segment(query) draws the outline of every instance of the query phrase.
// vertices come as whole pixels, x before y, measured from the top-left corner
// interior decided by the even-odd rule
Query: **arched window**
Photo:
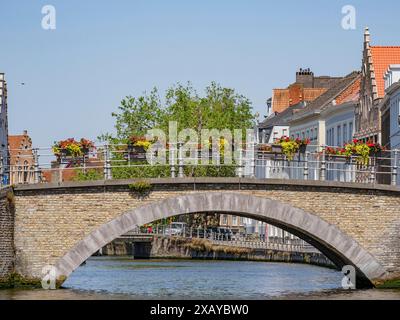
[[[28,175],[29,171],[28,166],[28,161],[25,160],[24,162],[23,177],[23,182],[26,183],[28,182]]]

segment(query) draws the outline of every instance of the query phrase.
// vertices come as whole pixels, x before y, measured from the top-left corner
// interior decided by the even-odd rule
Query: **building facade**
[[[395,164],[400,168],[400,65],[391,65],[385,74],[384,80],[385,82],[385,96],[380,105],[382,129],[382,145],[392,152],[386,156],[390,158],[390,163],[385,163],[388,165],[395,166]],[[392,182],[389,175],[390,171],[390,168],[386,167],[385,168],[388,173],[381,182],[388,184]],[[396,184],[400,186],[400,176],[398,174]]]
[[[342,78],[337,84],[297,113],[295,113],[289,122],[290,126],[290,136],[294,138],[306,139],[310,139],[310,151],[315,150],[319,146],[323,145],[336,146],[341,146],[352,137],[354,130],[354,109],[358,102],[360,87],[360,76],[358,72],[353,72]],[[343,137],[343,130],[345,134]]]
[[[219,225],[222,227],[230,228],[231,229],[233,233],[237,234],[238,233],[243,234],[245,231],[245,221],[244,221],[246,218],[233,215],[225,214],[221,214],[220,217]]]
[[[385,83],[384,76],[386,72],[391,64],[400,64],[400,46],[371,46],[370,35],[369,29],[366,27],[364,35],[364,44],[362,64],[362,75],[360,93],[359,104],[355,112],[356,127],[355,138],[365,141],[371,140],[378,143],[382,143],[382,135],[381,112],[380,104],[385,94]]]
[[[16,184],[24,184],[35,183],[34,158],[32,148],[32,141],[28,134],[29,133],[25,130],[22,135],[9,135],[9,154],[10,158],[9,165],[9,177],[11,185]]]
[[[7,185],[9,181],[8,168],[9,161],[8,150],[8,116],[7,93],[7,84],[5,80],[5,74],[0,72],[0,149],[1,177],[2,181],[0,182],[4,185]]]
[[[354,129],[355,116],[354,111],[358,103],[357,101],[351,101],[339,105],[332,108],[328,108],[322,112],[322,116],[325,122],[325,126],[326,130],[325,135],[325,145],[330,146],[342,146],[352,141],[355,132]]]

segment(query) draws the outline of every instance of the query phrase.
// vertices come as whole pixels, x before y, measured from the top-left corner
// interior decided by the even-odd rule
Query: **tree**
[[[185,85],[177,84],[166,91],[165,98],[165,105],[163,106],[156,87],[149,94],[145,94],[136,98],[129,96],[122,100],[117,112],[113,112],[112,116],[116,119],[115,127],[116,135],[107,134],[100,136],[100,140],[107,141],[114,144],[126,143],[131,135],[142,136],[146,134],[147,130],[156,128],[163,129],[168,136],[169,121],[176,121],[178,125],[178,131],[188,128],[197,130],[200,138],[201,129],[241,129],[245,138],[245,130],[252,127],[254,118],[252,114],[251,102],[244,96],[236,93],[234,89],[223,87],[213,81],[206,89],[203,98],[199,95],[189,82]],[[132,167],[120,166],[111,168],[113,177],[119,179],[138,178],[167,177],[171,174],[169,166],[138,166]],[[222,176],[227,177],[236,175],[235,166],[220,167],[216,166],[200,167],[188,167],[184,168],[186,176]],[[191,226],[214,226],[219,224],[219,214],[208,213],[208,215],[200,214],[191,215],[180,217]],[[123,158],[121,154],[115,153],[115,164],[120,165]],[[87,179],[88,175],[82,175],[81,179]]]
[[[165,98],[165,103],[163,107],[157,88],[155,88],[148,94],[144,93],[143,95],[136,98],[129,96],[122,100],[117,112],[113,112],[112,115],[116,120],[115,127],[116,131],[116,135],[104,134],[98,139],[115,143],[126,143],[129,137],[133,135],[141,136],[146,134],[147,130],[155,128],[163,129],[167,135],[169,121],[176,121],[178,124],[178,130],[189,128],[197,130],[200,135],[201,129],[242,129],[244,133],[245,130],[252,127],[254,117],[252,114],[251,102],[244,96],[236,93],[234,89],[229,88],[225,88],[213,81],[206,89],[204,97],[201,98],[189,82],[185,85],[177,84],[171,87],[166,91]]]
[[[165,116],[157,90],[155,87],[149,94],[145,94],[136,98],[129,96],[122,100],[117,112],[113,112],[112,115],[116,120],[115,126],[116,132],[116,136],[107,133],[100,136],[98,140],[116,143],[126,143],[130,137],[134,135],[141,136],[145,135],[148,130],[157,127]]]

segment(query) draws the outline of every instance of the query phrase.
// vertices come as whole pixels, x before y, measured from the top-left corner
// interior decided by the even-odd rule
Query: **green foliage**
[[[192,177],[235,177],[236,175],[236,166],[232,165],[233,166],[224,165],[226,166],[218,166],[210,165],[208,166],[185,166],[184,169],[185,176]]]
[[[168,89],[165,95],[165,104],[162,105],[160,97],[156,88],[153,89],[150,94],[144,94],[136,98],[129,96],[122,100],[117,112],[111,114],[116,120],[116,135],[104,134],[99,137],[100,140],[107,141],[111,143],[126,143],[130,137],[134,135],[141,136],[146,134],[149,129],[159,128],[164,130],[168,135],[168,127],[169,121],[178,121],[178,131],[188,127],[199,131],[202,129],[247,129],[253,126],[253,119],[251,104],[249,100],[245,97],[236,93],[233,89],[228,88],[224,88],[212,81],[211,85],[206,88],[204,97],[200,97],[190,84],[184,85],[178,84]]]
[[[92,169],[86,169],[85,171],[81,169],[76,169],[76,176],[72,179],[75,181],[86,181],[97,180],[101,180],[104,178],[103,175],[100,170]]]
[[[116,164],[115,163],[116,167],[112,167],[112,175],[114,179],[121,179],[144,178],[161,178],[170,177],[170,167],[167,165],[159,165],[151,166],[146,162],[133,162],[131,167],[127,167],[123,166],[117,167],[121,164]]]
[[[395,289],[400,290],[400,279],[391,279],[393,280],[388,280],[384,281],[381,283],[377,284],[377,286],[375,286],[379,289]]]
[[[169,121],[177,121],[179,131],[186,128],[194,129],[200,134],[202,129],[242,129],[244,139],[245,137],[245,130],[253,126],[253,118],[250,100],[229,88],[224,88],[214,82],[206,88],[204,96],[199,96],[190,83],[185,85],[177,84],[167,90],[162,104],[157,89],[153,89],[150,94],[144,94],[136,98],[129,96],[122,100],[117,112],[111,114],[115,118],[116,135],[104,134],[98,139],[114,144],[126,144],[132,136],[142,136],[146,134],[148,129],[161,128],[168,136]],[[132,167],[128,166],[128,161],[122,157],[122,153],[113,153],[112,176],[116,179],[170,177],[170,166],[148,166],[146,162],[131,162]],[[235,176],[235,166],[219,167],[215,166],[201,167],[185,167],[185,175],[198,177],[205,176],[226,177]]]
[[[368,165],[369,163],[369,159],[370,149],[368,145],[363,143],[355,142],[357,143],[352,142],[354,143],[345,145],[344,150],[345,148],[345,153],[347,156],[351,156],[353,154],[357,155],[357,161],[359,164]]]
[[[145,181],[138,181],[136,182],[128,185],[128,188],[132,191],[139,194],[146,194],[151,191],[152,187],[153,186],[149,183]]]
[[[145,94],[136,98],[131,96],[128,96],[120,102],[122,103],[118,108],[118,112],[113,112],[112,115],[116,120],[115,127],[117,131],[117,135],[115,136],[107,133],[100,136],[98,140],[106,141],[113,143],[125,143],[128,141],[129,137],[133,135],[142,136],[146,134],[148,130],[157,127],[164,116],[164,110],[163,110],[158,92],[155,87],[149,94]]]
[[[284,141],[280,143],[282,147],[282,151],[286,156],[289,161],[293,160],[294,156],[298,150],[299,149],[299,145],[293,140],[288,140],[290,141]]]
[[[300,147],[305,146],[305,147],[310,143],[310,139],[300,139],[298,138],[294,139],[286,136],[282,136],[281,138],[276,140],[276,143],[280,144],[282,147],[282,151],[286,156],[289,161],[293,160],[295,154],[299,151]]]
[[[233,89],[221,87],[218,83],[213,82],[206,88],[204,97],[200,97],[189,82],[186,86],[179,84],[167,90],[166,99],[165,117],[160,125],[161,128],[167,131],[169,121],[178,121],[178,131],[187,128],[191,128],[197,130],[199,134],[202,129],[244,129],[244,130],[252,127],[253,116],[250,101],[242,95],[237,94]]]

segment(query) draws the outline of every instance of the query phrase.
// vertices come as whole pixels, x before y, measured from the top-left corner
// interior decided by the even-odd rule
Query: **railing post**
[[[39,162],[38,149],[36,148],[34,149],[33,150],[33,157],[34,165],[33,163],[34,169],[34,181],[35,183],[39,183],[40,181],[40,177]]]
[[[321,165],[320,170],[320,179],[321,181],[325,181],[326,179],[326,161],[325,148],[323,148],[322,153]]]
[[[369,183],[374,184],[375,182],[375,167],[376,166],[372,165],[370,171]]]
[[[2,188],[3,184],[4,172],[3,160],[3,156],[0,156],[0,185]]]
[[[169,149],[170,155],[169,154],[170,160],[170,166],[171,178],[176,178],[176,171],[175,167],[176,161],[176,153],[175,146],[172,142],[170,145],[170,151]]]
[[[241,178],[243,177],[243,151],[241,150],[239,151],[238,166],[238,177]]]
[[[304,162],[305,160],[304,167],[303,176],[304,180],[308,180],[309,174],[309,165],[308,163],[309,153],[307,150],[305,153]]]
[[[255,141],[253,141],[250,143],[251,153],[251,173],[250,177],[253,178],[257,177],[256,176],[256,152],[255,147],[256,149],[256,145]]]
[[[179,178],[183,178],[184,176],[183,165],[183,161],[182,148],[183,144],[184,143],[180,142],[178,144],[178,176]]]
[[[109,144],[106,144],[104,147],[104,179],[106,180],[110,180],[112,179],[111,166],[110,152],[109,148]]]
[[[397,163],[398,161],[398,150],[394,150],[393,154],[394,162],[393,166],[392,167],[391,184],[392,186],[396,186],[397,185],[398,167]]]

